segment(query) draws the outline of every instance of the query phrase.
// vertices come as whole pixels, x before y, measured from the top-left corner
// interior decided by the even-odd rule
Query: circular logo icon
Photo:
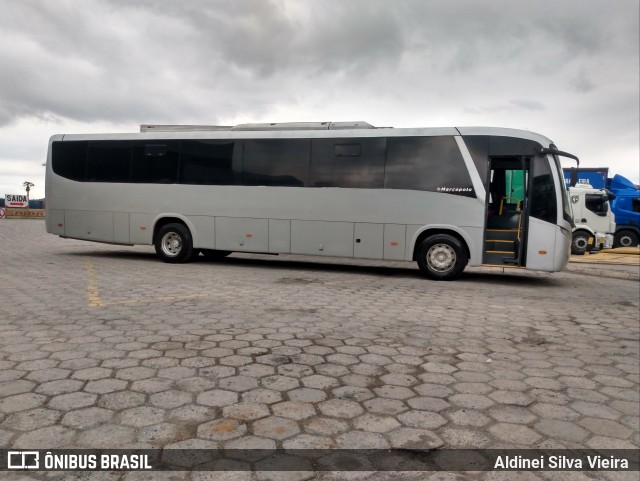
[[[4,219],[5,217],[5,210],[4,208],[0,208],[0,219]]]

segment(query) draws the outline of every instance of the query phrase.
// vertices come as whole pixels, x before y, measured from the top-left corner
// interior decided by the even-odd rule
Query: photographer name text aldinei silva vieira
[[[510,469],[529,470],[533,469],[544,470],[583,470],[587,469],[592,470],[623,470],[629,468],[629,461],[625,458],[620,458],[613,456],[605,457],[598,455],[586,455],[586,464],[583,458],[579,457],[572,457],[564,455],[553,455],[530,458],[523,456],[510,456],[506,455],[497,457],[494,465],[494,469]]]

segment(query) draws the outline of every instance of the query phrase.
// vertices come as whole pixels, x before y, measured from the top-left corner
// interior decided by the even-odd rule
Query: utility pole
[[[25,181],[23,184],[24,188],[25,186],[27,197],[27,210],[29,207],[29,193],[31,189],[31,187],[34,187],[35,185],[35,184],[28,181]]]

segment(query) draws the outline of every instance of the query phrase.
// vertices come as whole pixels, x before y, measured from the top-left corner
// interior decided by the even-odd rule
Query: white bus
[[[459,276],[467,264],[559,271],[566,265],[570,251],[572,220],[558,154],[576,158],[557,149],[548,138],[526,131],[497,128],[376,128],[364,122],[320,123],[246,124],[229,127],[142,125],[140,134],[54,135],[49,143],[46,177],[46,231],[62,237],[125,245],[154,245],[159,258],[169,263],[184,262],[201,253],[214,259],[235,252],[312,255],[417,262],[421,272],[432,279],[449,280]]]

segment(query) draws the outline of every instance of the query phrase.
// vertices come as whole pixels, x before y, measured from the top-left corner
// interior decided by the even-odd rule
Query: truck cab
[[[613,178],[608,180],[607,187],[615,196],[611,203],[611,208],[615,212],[617,225],[615,233],[614,242],[614,247],[634,247],[640,245],[640,189],[629,180],[620,175],[615,175]]]
[[[613,247],[616,228],[615,217],[609,204],[609,193],[603,189],[595,189],[590,184],[580,183],[568,189],[573,213],[573,218],[575,226],[573,230],[571,252],[575,255],[582,255],[590,251]]]

